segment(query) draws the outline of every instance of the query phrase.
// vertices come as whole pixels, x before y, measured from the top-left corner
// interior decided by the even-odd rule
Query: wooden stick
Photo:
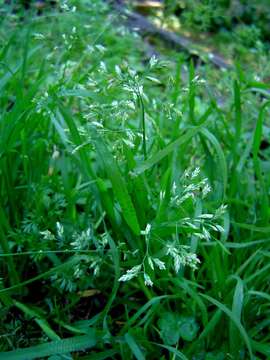
[[[136,12],[128,10],[124,4],[122,0],[116,0],[108,2],[112,4],[112,7],[127,18],[129,27],[134,28],[144,35],[150,34],[156,36],[167,44],[173,46],[178,49],[187,51],[189,53],[205,62],[205,57],[212,63],[219,68],[224,69],[228,69],[232,67],[232,64],[221,56],[213,52],[209,52],[209,49],[204,49],[202,46],[195,43],[187,37],[182,35],[179,35],[171,31],[160,28],[155,25],[145,17],[141,15]],[[196,48],[194,51],[194,46]]]

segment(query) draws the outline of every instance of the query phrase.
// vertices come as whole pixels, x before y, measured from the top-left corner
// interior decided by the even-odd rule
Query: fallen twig
[[[186,37],[164,29],[160,28],[155,25],[144,16],[136,12],[128,10],[123,1],[116,0],[112,1],[108,1],[112,4],[113,8],[126,17],[128,21],[128,26],[138,31],[144,35],[148,34],[156,36],[167,44],[171,45],[178,49],[184,50],[205,62],[206,58],[212,63],[216,66],[222,69],[228,69],[232,67],[232,64],[221,56],[213,52],[210,52]]]

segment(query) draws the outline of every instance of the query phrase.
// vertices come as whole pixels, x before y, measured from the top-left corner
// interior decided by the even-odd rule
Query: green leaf
[[[29,284],[40,279],[45,278],[51,275],[60,270],[63,270],[72,266],[72,264],[77,262],[79,257],[83,260],[84,256],[74,256],[69,259],[64,263],[55,267],[51,268],[51,269],[36,276],[27,280],[7,288],[0,289],[0,295],[9,293],[13,291]]]
[[[237,154],[238,156],[237,151],[238,150],[241,138],[242,124],[242,119],[241,100],[241,91],[239,83],[236,80],[234,83],[234,96],[235,116],[235,131],[234,148],[234,152],[235,160],[236,162]]]
[[[187,142],[194,136],[199,133],[199,132],[202,128],[202,124],[201,126],[194,127],[188,130],[185,134],[181,136],[173,142],[165,147],[165,148],[161,150],[150,158],[142,163],[134,169],[134,175],[138,175],[142,173],[150,168],[172,152],[175,148],[180,146]]]
[[[237,283],[235,289],[234,295],[233,297],[232,312],[239,321],[241,321],[241,317],[243,305],[244,295],[244,285],[242,280],[238,277],[236,277]],[[239,352],[241,344],[239,340],[239,333],[233,322],[231,322],[230,325],[230,347],[232,354],[236,357]]]
[[[140,228],[135,209],[129,194],[127,188],[125,181],[121,174],[119,167],[112,154],[107,147],[105,143],[99,134],[94,130],[93,131],[95,138],[95,144],[97,152],[98,152],[100,161],[104,163],[104,170],[106,171],[107,175],[111,182],[114,193],[121,207],[123,214],[123,216],[126,222],[135,235],[140,235]]]
[[[180,337],[179,316],[180,315],[169,312],[164,312],[158,322],[158,325],[160,329],[161,330],[160,335],[163,341],[166,345],[174,345],[179,341]]]
[[[260,110],[253,136],[253,147],[252,145],[253,158],[254,170],[259,182],[259,186],[261,193],[261,204],[262,218],[267,222],[269,208],[268,191],[263,174],[261,163],[259,156],[260,147],[263,135],[263,122],[265,119],[265,109],[269,106],[270,102],[266,101]]]
[[[173,296],[167,295],[163,295],[161,296],[155,297],[150,300],[146,303],[129,319],[128,320],[125,325],[121,331],[122,334],[135,323],[138,318],[145,312],[150,308],[161,301],[161,300],[166,299],[171,297]],[[179,296],[174,296],[172,297],[176,298]]]
[[[14,301],[14,305],[22,311],[28,316],[32,318],[34,318],[35,321],[49,338],[49,339],[54,340],[60,340],[60,338],[56,333],[50,326],[46,320],[36,311],[25,305],[17,301]]]
[[[256,351],[262,354],[268,359],[270,358],[270,347],[269,343],[263,343],[256,341],[252,341],[252,345],[255,351]]]
[[[144,360],[145,358],[140,348],[133,337],[129,334],[131,333],[126,333],[128,334],[125,334],[124,338],[126,341],[126,342],[131,350],[133,354],[137,360]]]
[[[225,196],[227,185],[227,166],[225,156],[222,149],[220,144],[216,137],[206,129],[202,129],[201,132],[212,144],[214,147],[216,151],[218,159],[218,165],[220,169],[219,174],[221,181],[223,189],[223,196]]]
[[[206,354],[205,360],[224,360],[225,358],[225,357],[224,353],[220,352],[210,352]]]
[[[180,335],[184,341],[192,341],[196,338],[199,327],[194,317],[184,316],[180,316],[179,320],[180,330]]]
[[[108,350],[100,352],[93,354],[88,355],[78,358],[80,360],[97,360],[112,359],[113,357],[117,352],[117,350],[111,349],[113,350]]]
[[[188,360],[188,358],[181,352],[175,348],[171,346],[162,344],[154,343],[156,345],[163,348],[168,350],[171,353],[175,355],[175,359],[186,360]]]
[[[216,306],[229,317],[236,326],[238,329],[246,345],[250,355],[251,359],[253,359],[253,355],[251,342],[249,337],[245,329],[239,320],[232,311],[227,308],[226,306],[210,296],[204,294],[200,294],[202,297],[206,299],[210,302]]]
[[[23,349],[18,349],[13,351],[0,353],[0,359],[7,360],[28,360],[40,358],[49,356],[53,355],[64,354],[76,351],[80,351],[94,347],[96,344],[96,336],[94,328],[91,334],[81,336],[77,336],[70,338],[49,342]]]
[[[163,314],[158,322],[159,327],[161,331],[160,335],[163,340],[165,344],[171,345],[175,345],[179,340],[181,338],[186,341],[190,341],[194,340],[197,334],[199,328],[194,318],[189,316],[182,316],[176,313],[168,312],[163,313]]]

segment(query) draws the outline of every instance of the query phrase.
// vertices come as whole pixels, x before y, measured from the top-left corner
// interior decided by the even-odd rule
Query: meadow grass
[[[120,359],[266,359],[270,357],[269,334],[269,265],[270,224],[269,195],[270,175],[268,86],[240,68],[218,73],[208,65],[196,68],[174,52],[168,57],[148,59],[146,46],[141,38],[121,25],[121,19],[99,0],[89,2],[81,1],[70,3],[40,16],[23,12],[15,14],[5,7],[0,26],[1,49],[0,54],[0,182],[1,308],[0,359]]]

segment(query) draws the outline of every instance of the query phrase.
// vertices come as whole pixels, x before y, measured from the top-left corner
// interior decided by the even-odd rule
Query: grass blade
[[[204,294],[200,294],[201,296],[216,306],[229,317],[231,321],[235,324],[239,331],[245,343],[249,353],[251,359],[253,360],[253,355],[251,342],[249,337],[245,329],[239,320],[232,311],[228,309],[225,305],[221,303],[217,300],[210,296]]]
[[[190,128],[186,133],[170,144],[168,145],[150,158],[139,165],[134,169],[134,175],[138,175],[144,172],[149,169],[171,153],[175,148],[180,146],[184,144],[190,140],[193,137],[198,134],[202,127],[202,124],[201,126]]]
[[[218,160],[218,164],[220,167],[220,172],[221,180],[223,191],[223,197],[225,197],[227,185],[227,177],[228,179],[227,170],[227,166],[225,156],[220,144],[219,143],[216,137],[210,132],[206,129],[205,128],[201,130],[201,133],[211,142],[215,149],[217,154]]]
[[[126,341],[126,342],[130,348],[133,354],[137,360],[144,360],[145,358],[141,350],[138,345],[134,339],[130,334],[131,333],[126,333],[128,334],[125,334],[124,338]]]
[[[23,349],[18,349],[14,351],[0,353],[0,359],[7,360],[30,360],[49,356],[54,355],[60,355],[65,354],[70,352],[79,351],[85,350],[94,347],[96,344],[96,335],[94,329],[91,334],[86,335],[78,336],[61,340],[58,340],[38,345]]]
[[[232,308],[232,312],[235,316],[235,318],[239,320],[240,323],[241,321],[241,317],[243,305],[244,295],[244,285],[242,280],[238,277],[236,278],[237,282],[234,293],[233,300]],[[232,321],[230,324],[229,336],[230,338],[230,346],[231,352],[236,359],[239,355],[240,348],[239,337],[237,330],[234,323]]]
[[[114,193],[121,207],[123,214],[123,216],[126,222],[135,235],[140,235],[140,228],[135,209],[127,189],[125,181],[121,174],[120,170],[117,163],[101,137],[97,132],[93,130],[95,138],[95,144],[100,160],[104,165],[104,169],[106,172],[108,177],[111,181]]]

